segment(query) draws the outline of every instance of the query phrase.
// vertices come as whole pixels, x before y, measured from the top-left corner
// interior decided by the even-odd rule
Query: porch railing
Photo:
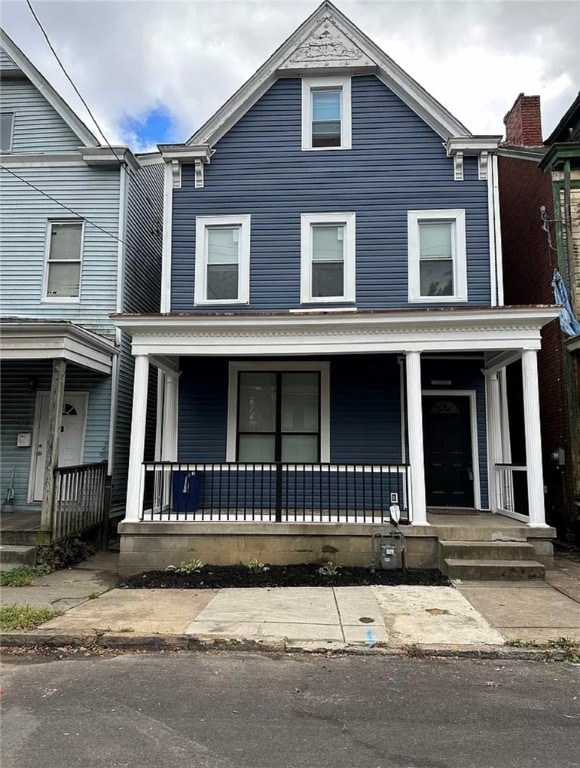
[[[529,516],[529,506],[527,480],[527,467],[523,465],[503,464],[495,464],[496,499],[498,512],[525,519]]]
[[[51,534],[52,541],[57,541],[99,525],[105,525],[108,513],[107,504],[107,462],[56,468],[54,472],[54,495]]]
[[[143,464],[146,503],[140,520],[157,521],[236,521],[386,523],[390,520],[389,505],[399,503],[402,522],[408,522],[408,469],[406,465],[331,463],[308,464],[294,463],[198,463],[155,462]]]

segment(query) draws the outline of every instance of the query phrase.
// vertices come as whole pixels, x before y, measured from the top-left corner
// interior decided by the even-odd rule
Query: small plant
[[[2,630],[33,629],[46,622],[58,615],[58,612],[45,608],[40,608],[25,604],[15,604],[0,607],[0,627]]]
[[[96,552],[96,548],[91,544],[77,537],[72,537],[53,545],[47,546],[39,547],[37,551],[37,558],[38,562],[46,566],[52,571],[69,567],[85,560]]]
[[[318,570],[318,574],[325,576],[333,576],[337,575],[338,571],[340,570],[340,566],[337,565],[331,561],[328,561],[322,565]]]
[[[189,574],[199,573],[204,567],[204,562],[198,559],[193,558],[188,561],[182,561],[179,566],[170,565],[166,567],[166,571],[172,571],[180,574],[191,575]]]
[[[86,597],[90,600],[93,600],[98,598],[100,595],[100,593],[96,592],[92,592]]]
[[[123,627],[118,630],[119,633],[130,633],[134,632],[134,628],[132,627]]]
[[[406,646],[405,646],[404,650],[410,658],[424,658],[426,654],[424,650],[420,646],[416,644],[411,644]]]
[[[252,558],[245,566],[251,573],[263,573],[269,571],[269,567],[260,561],[256,558]]]
[[[45,565],[22,565],[8,571],[4,571],[0,572],[0,586],[4,586],[23,587],[31,585],[37,579],[50,572],[51,569]]]

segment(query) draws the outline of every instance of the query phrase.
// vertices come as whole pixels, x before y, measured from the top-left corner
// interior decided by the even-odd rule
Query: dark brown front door
[[[428,506],[449,507],[474,507],[471,437],[470,402],[468,396],[442,395],[426,395],[423,399],[424,448],[425,458],[426,501]]]

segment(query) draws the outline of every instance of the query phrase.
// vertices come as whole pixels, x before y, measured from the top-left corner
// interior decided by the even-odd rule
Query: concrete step
[[[501,580],[524,580],[543,579],[545,575],[545,567],[537,561],[531,560],[490,560],[455,558],[444,558],[442,565],[442,570],[449,578],[467,581],[472,580],[488,580],[492,581]]]
[[[3,564],[27,564],[34,565],[36,562],[36,548],[32,546],[14,545],[0,544],[0,562]]]
[[[441,558],[488,560],[533,560],[535,551],[533,545],[527,542],[485,541],[451,541],[439,540]]]

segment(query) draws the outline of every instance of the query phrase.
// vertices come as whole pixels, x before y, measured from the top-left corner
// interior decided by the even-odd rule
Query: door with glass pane
[[[243,371],[238,374],[237,460],[244,463],[274,462],[297,463],[318,463],[320,458],[320,372],[283,371]]]

